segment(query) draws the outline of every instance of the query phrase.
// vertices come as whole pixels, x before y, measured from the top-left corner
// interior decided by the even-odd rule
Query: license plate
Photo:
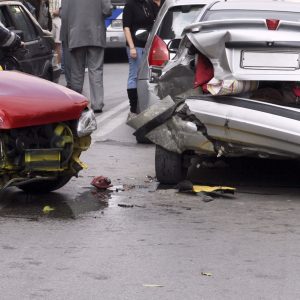
[[[294,70],[299,69],[300,53],[282,52],[270,52],[242,51],[241,62],[241,67],[251,69],[269,69],[274,70],[278,69],[285,70]]]

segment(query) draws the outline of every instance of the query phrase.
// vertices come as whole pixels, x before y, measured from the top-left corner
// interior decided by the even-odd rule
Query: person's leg
[[[61,43],[55,43],[55,52],[57,55],[57,62],[60,66],[61,64]]]
[[[130,112],[135,113],[137,112],[137,104],[138,100],[137,89],[137,78],[139,65],[140,65],[143,53],[143,48],[136,48],[137,52],[137,58],[135,59],[131,58],[130,55],[129,49],[127,46],[127,52],[129,64],[129,74],[127,84],[127,92],[129,100],[130,108]]]
[[[71,69],[70,64],[71,66],[70,57],[70,51],[64,42],[63,44],[62,42],[63,58],[63,66],[64,64],[63,68],[67,85],[68,88],[72,87],[71,86]]]
[[[101,112],[104,105],[104,99],[103,78],[103,74],[104,52],[104,47],[88,47],[87,54],[87,64],[89,75],[90,92],[91,108],[95,111]]]
[[[75,48],[70,51],[70,59],[71,65],[70,63],[71,69],[70,67],[71,73],[71,89],[79,93],[82,93],[85,71],[85,64],[87,47],[81,47],[79,48]]]

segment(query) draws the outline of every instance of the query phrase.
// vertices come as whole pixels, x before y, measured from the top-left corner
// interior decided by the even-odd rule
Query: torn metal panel
[[[184,92],[188,90],[193,89],[194,85],[194,70],[192,70],[191,65],[195,58],[194,54],[190,54],[188,48],[184,48],[178,55],[177,60],[172,60],[162,69],[162,74],[159,79],[158,84],[158,95],[161,99],[169,95],[173,97]]]
[[[149,107],[141,113],[135,117],[129,120],[127,123],[129,126],[137,130],[144,126],[151,121],[156,118],[163,114],[167,111],[175,107],[175,103],[172,98],[169,96],[167,97],[166,97],[162,100],[157,102]]]
[[[187,150],[195,150],[199,151],[201,149],[202,154],[210,155],[215,154],[213,145],[211,143],[202,133],[201,131],[198,131],[197,126],[192,126],[191,122],[182,120],[179,116],[175,115],[170,119],[160,126],[156,128],[147,134],[146,137],[156,144],[161,146],[166,149],[170,151],[178,153],[182,153]]]

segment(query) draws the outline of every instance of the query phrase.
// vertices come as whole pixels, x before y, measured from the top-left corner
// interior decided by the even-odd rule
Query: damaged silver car
[[[163,67],[157,83],[158,95],[162,100],[147,109],[129,123],[139,134],[143,134],[156,144],[156,172],[158,180],[163,183],[173,184],[183,179],[187,172],[191,157],[195,155],[212,158],[229,157],[245,157],[300,159],[300,42],[299,38],[300,26],[300,5],[291,1],[233,1],[215,1],[205,7],[199,16],[197,22],[185,28],[185,34],[180,44],[176,57]]]

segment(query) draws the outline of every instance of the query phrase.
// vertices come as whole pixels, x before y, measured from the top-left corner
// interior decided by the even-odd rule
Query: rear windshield
[[[176,38],[180,38],[183,30],[186,26],[191,24],[196,18],[199,14],[204,5],[184,5],[180,6],[173,7],[166,13],[158,31],[158,36],[165,40],[168,40]]]
[[[246,10],[248,11],[242,10],[217,10],[213,11],[209,11],[207,12],[202,20],[203,21],[223,20],[228,19],[273,19],[291,21],[295,21],[300,22],[300,15],[299,13],[279,11],[262,11]]]

